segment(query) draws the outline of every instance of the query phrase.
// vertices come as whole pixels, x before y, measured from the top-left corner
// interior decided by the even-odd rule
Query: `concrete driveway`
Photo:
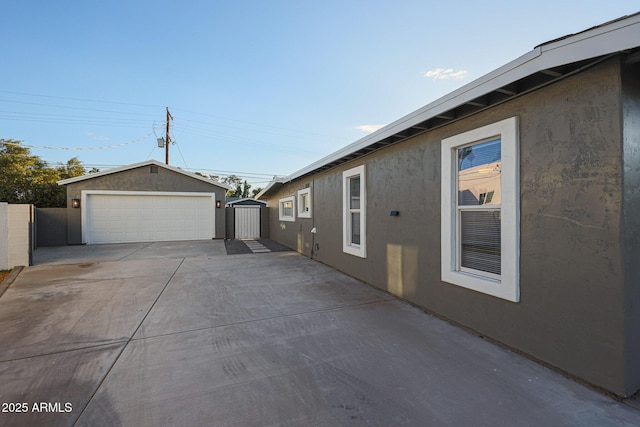
[[[39,250],[35,256],[40,265],[24,269],[0,299],[0,425],[158,426],[334,426],[338,425],[497,426],[640,426],[640,411],[583,386],[557,373],[462,330],[326,266],[292,252],[225,256],[222,241],[156,244],[85,246]]]

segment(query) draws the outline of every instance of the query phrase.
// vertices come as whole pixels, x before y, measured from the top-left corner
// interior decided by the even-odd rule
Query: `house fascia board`
[[[218,181],[214,181],[190,172],[185,171],[179,168],[162,163],[156,160],[149,160],[147,161],[141,162],[110,169],[98,172],[61,180],[56,183],[59,185],[66,185],[103,176],[104,176],[150,165],[155,165],[184,175],[222,188],[228,190],[231,188],[227,185]]]
[[[374,144],[420,123],[512,83],[537,72],[567,64],[635,48],[640,44],[640,13],[559,40],[538,46],[531,51],[439,99],[411,113],[375,132],[301,169],[289,176],[287,182],[303,176],[368,146]]]
[[[283,179],[278,179],[271,181],[267,186],[254,197],[256,200],[260,200],[261,197],[266,195],[270,193],[271,191],[281,187],[284,184],[285,180]]]

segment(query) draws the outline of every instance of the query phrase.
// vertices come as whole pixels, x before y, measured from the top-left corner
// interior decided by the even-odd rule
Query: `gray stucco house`
[[[225,220],[224,207],[225,195],[228,185],[153,160],[143,162],[63,180],[57,184],[67,186],[67,244],[86,244],[208,239],[225,237]]]
[[[519,58],[289,176],[270,183],[256,198],[268,201],[271,238],[302,253],[577,378],[621,396],[628,396],[640,389],[640,14],[636,14],[540,45]]]

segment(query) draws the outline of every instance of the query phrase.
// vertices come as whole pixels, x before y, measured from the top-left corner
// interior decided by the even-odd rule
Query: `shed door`
[[[86,244],[193,240],[210,239],[214,237],[214,196],[209,193],[118,192],[102,192],[97,194],[86,194],[83,210],[83,240]]]
[[[260,238],[260,207],[252,207],[246,206],[244,207],[234,207],[235,223],[235,239],[255,239]]]

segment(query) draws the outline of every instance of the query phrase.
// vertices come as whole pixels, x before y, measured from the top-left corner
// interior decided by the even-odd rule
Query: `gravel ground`
[[[233,240],[225,240],[225,246],[227,255],[246,254],[253,253],[242,240]]]
[[[269,249],[273,252],[278,252],[290,251],[294,250],[269,239],[259,239],[258,242]]]
[[[241,240],[237,240],[225,240],[225,244],[227,255],[245,254],[252,253],[248,246]],[[256,240],[272,252],[278,252],[291,251],[292,249],[273,241],[269,239],[261,239]]]

